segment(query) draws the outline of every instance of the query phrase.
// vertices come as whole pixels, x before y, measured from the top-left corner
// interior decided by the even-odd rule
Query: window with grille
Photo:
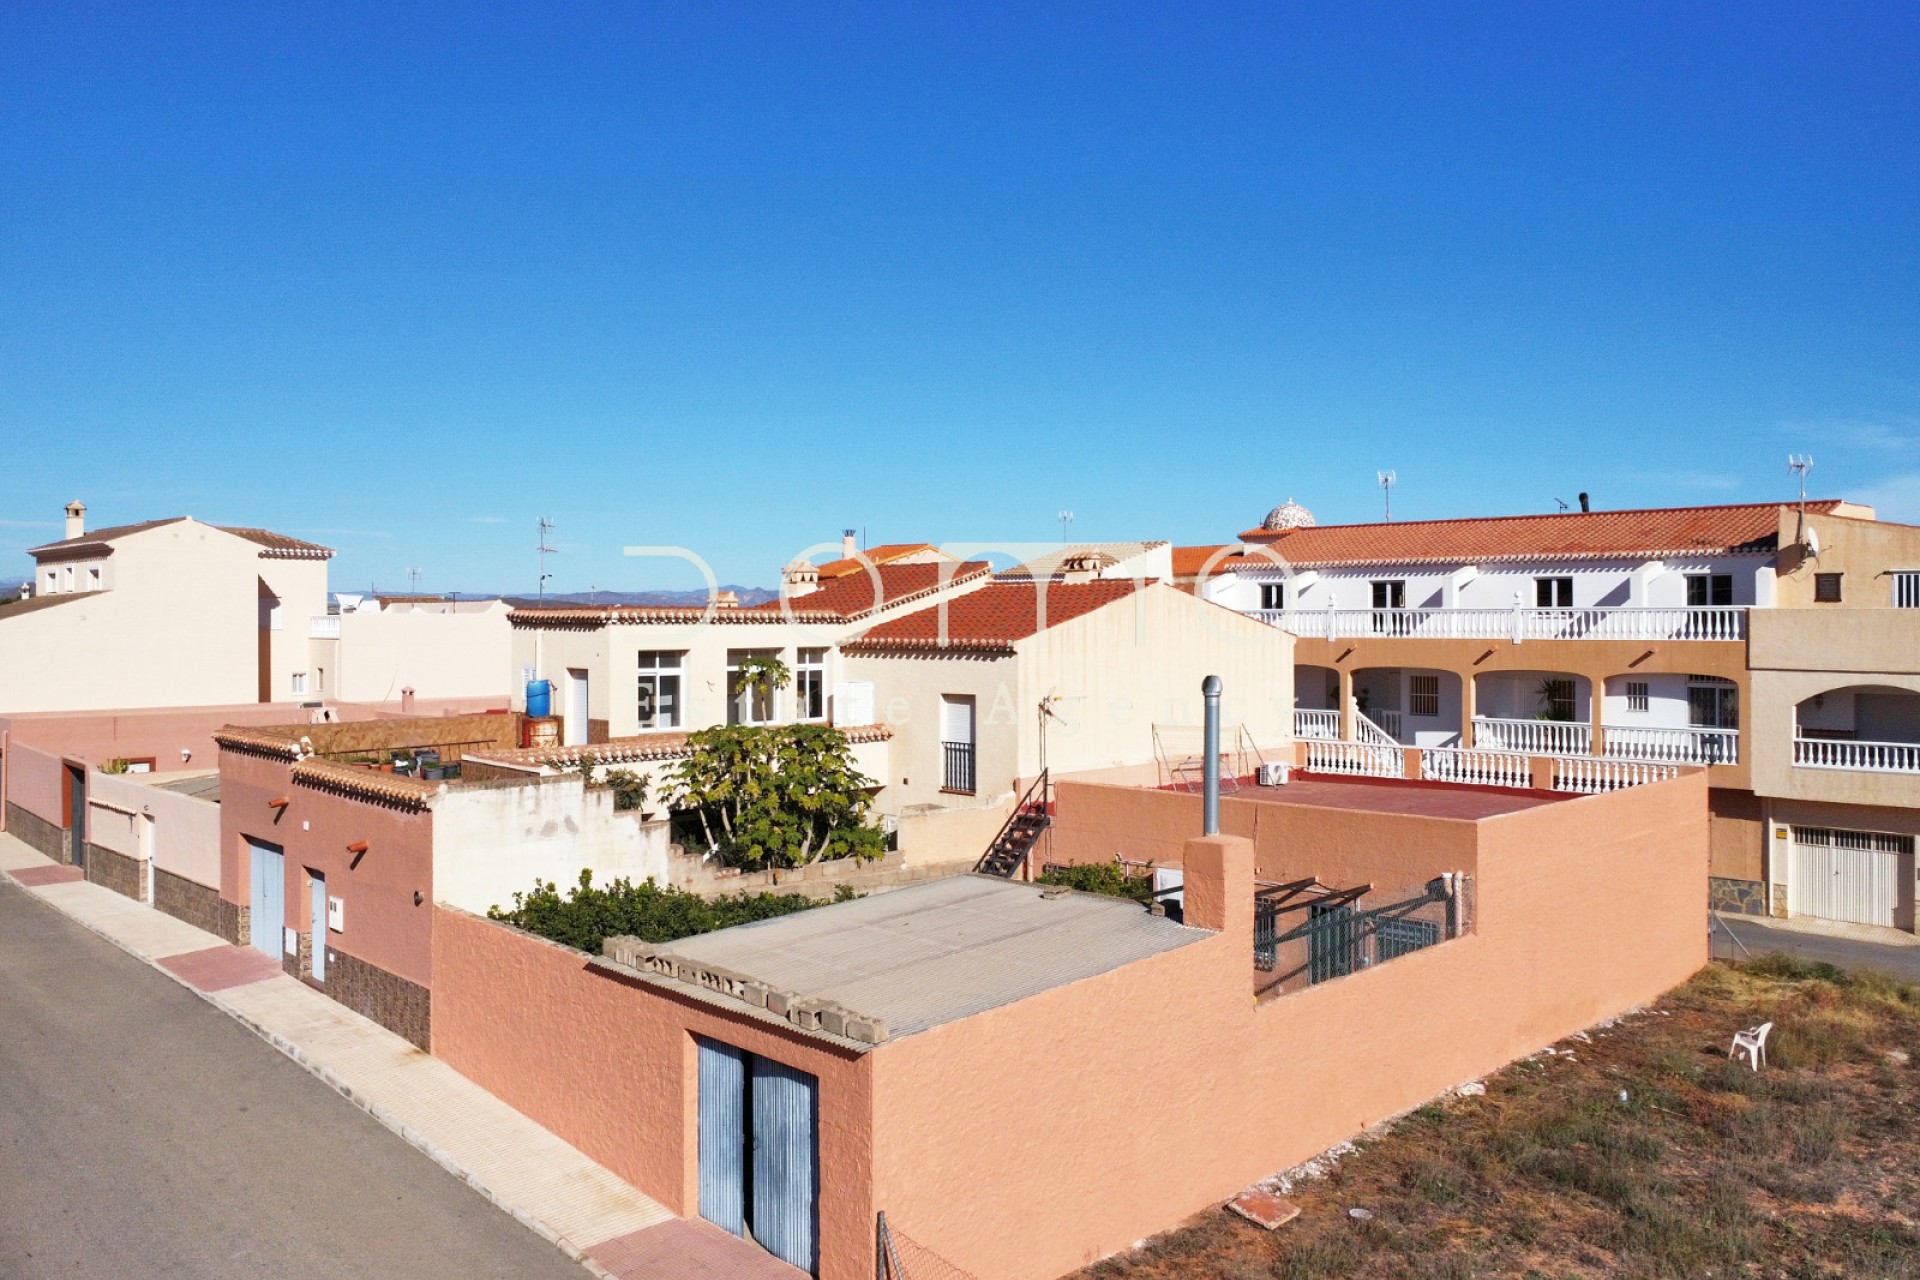
[[[1416,717],[1437,717],[1439,713],[1439,675],[1416,675],[1409,676],[1409,714]]]
[[[1538,693],[1541,711],[1545,719],[1558,722],[1571,722],[1575,720],[1575,681],[1567,678],[1550,678],[1541,682]]]
[[[1814,598],[1817,603],[1839,603],[1842,599],[1842,573],[1817,573],[1814,580],[1815,584]]]
[[[1285,609],[1285,583],[1262,583],[1260,587],[1260,609],[1270,611]]]
[[[1626,695],[1627,709],[1631,712],[1647,712],[1649,708],[1649,682],[1627,682],[1626,687]]]
[[[1920,571],[1896,571],[1892,574],[1894,590],[1894,608],[1920,608]]]
[[[1688,692],[1690,726],[1697,728],[1737,729],[1739,725],[1738,702],[1738,686],[1724,677],[1690,676]]]

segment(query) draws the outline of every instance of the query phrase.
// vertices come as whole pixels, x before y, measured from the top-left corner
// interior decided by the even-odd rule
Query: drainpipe
[[[1210,675],[1203,680],[1202,690],[1205,704],[1203,749],[1204,763],[1203,835],[1212,836],[1219,833],[1220,763],[1220,703],[1222,684],[1218,676]]]

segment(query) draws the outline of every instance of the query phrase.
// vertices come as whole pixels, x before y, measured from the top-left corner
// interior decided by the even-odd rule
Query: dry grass
[[[1357,1276],[1412,1280],[1464,1280],[1468,1277],[1920,1277],[1920,990],[1885,978],[1767,956],[1743,967],[1713,966],[1645,1013],[1560,1047],[1572,1051],[1518,1063],[1488,1080],[1486,1095],[1421,1109],[1340,1162],[1328,1177],[1294,1187],[1302,1217],[1268,1234],[1217,1208],[1132,1253],[1089,1267],[1084,1280],[1316,1280]],[[1765,1073],[1726,1062],[1731,1031],[1770,1018],[1776,1022]],[[1357,1205],[1374,1215],[1359,1222],[1346,1213]]]

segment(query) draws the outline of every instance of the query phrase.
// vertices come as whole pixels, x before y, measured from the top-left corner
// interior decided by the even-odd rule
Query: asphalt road
[[[1719,933],[1712,934],[1712,953],[1715,958],[1740,960],[1770,952],[1782,952],[1803,960],[1827,962],[1841,968],[1870,968],[1908,982],[1920,982],[1920,947],[1909,938],[1901,939],[1890,931],[1861,926],[1815,929],[1766,918],[1721,914],[1718,918],[1724,929],[1743,946],[1735,947]]]
[[[0,1278],[20,1280],[44,1277],[245,1277],[514,1277],[526,1280],[581,1280],[583,1270],[224,1014],[5,881],[0,879]]]

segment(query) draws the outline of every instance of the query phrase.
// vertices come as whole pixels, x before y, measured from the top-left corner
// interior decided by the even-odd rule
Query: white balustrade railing
[[[1404,756],[1397,747],[1388,748],[1359,742],[1313,739],[1304,742],[1308,771],[1378,777],[1404,777]]]
[[[1592,727],[1589,723],[1475,716],[1473,720],[1475,747],[1547,755],[1591,754],[1593,741]]]
[[[1426,748],[1421,751],[1420,776],[1427,780],[1477,785],[1529,788],[1533,786],[1531,760],[1523,754],[1473,749],[1445,748]]]
[[[340,634],[340,619],[338,615],[311,615],[309,633],[311,638],[338,638]]]
[[[1455,639],[1500,639],[1519,643],[1530,640],[1737,641],[1746,638],[1746,606],[1675,607],[1571,608],[1301,609],[1252,611],[1252,615],[1304,638],[1333,640],[1370,638]]]
[[[1799,767],[1870,772],[1920,774],[1920,743],[1909,743],[1832,739],[1795,738],[1794,745],[1794,764]]]
[[[1669,764],[1586,756],[1569,756],[1554,759],[1553,789],[1561,792],[1594,793],[1670,780],[1678,775],[1678,767]]]
[[[1690,765],[1735,764],[1739,758],[1739,733],[1737,729],[1683,727],[1618,727],[1610,725],[1605,728],[1603,754],[1610,758]]]
[[[1339,711],[1329,709],[1297,709],[1294,714],[1295,720],[1294,731],[1297,738],[1339,739],[1340,734]]]
[[[1352,713],[1355,727],[1355,740],[1370,745],[1386,748],[1397,748],[1400,744],[1398,733],[1400,725],[1400,714],[1396,711],[1377,710],[1369,713],[1363,713],[1355,706]]]

